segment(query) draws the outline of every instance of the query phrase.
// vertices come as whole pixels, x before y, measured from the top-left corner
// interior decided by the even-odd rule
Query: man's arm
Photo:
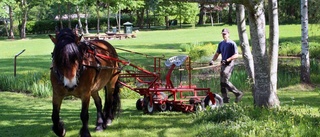
[[[213,57],[212,61],[214,61],[218,58],[219,54],[219,53],[216,52]]]
[[[230,62],[233,60],[238,58],[238,53],[235,53],[234,55],[230,57],[225,61]]]

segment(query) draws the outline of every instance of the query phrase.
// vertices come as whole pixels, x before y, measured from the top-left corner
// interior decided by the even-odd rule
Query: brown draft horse
[[[96,131],[101,131],[109,126],[120,109],[119,84],[117,82],[119,75],[118,63],[116,60],[118,57],[116,51],[112,45],[105,41],[97,40],[80,42],[81,37],[79,37],[70,29],[63,29],[56,33],[56,37],[49,35],[52,41],[55,45],[52,55],[53,60],[50,77],[52,85],[53,91],[52,103],[53,107],[52,114],[52,120],[53,124],[52,129],[57,136],[65,136],[66,132],[62,121],[59,115],[62,102],[65,97],[71,95],[81,99],[82,103],[82,107],[80,116],[82,121],[82,127],[79,134],[83,137],[91,136],[88,127],[88,121],[89,117],[88,110],[91,95],[94,100],[97,110]],[[102,102],[98,93],[103,87],[105,91],[105,101],[104,108],[102,111]],[[111,58],[108,59],[97,56],[97,54],[104,55]]]

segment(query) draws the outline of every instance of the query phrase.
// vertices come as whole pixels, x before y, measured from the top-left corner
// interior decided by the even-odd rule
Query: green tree
[[[0,20],[4,22],[4,26],[6,31],[6,35],[9,36],[8,25],[9,16],[8,11],[9,13],[8,8],[8,6],[3,2],[1,3],[0,4],[0,9],[1,7],[0,14]]]
[[[170,21],[169,23],[170,18],[176,19],[180,19],[180,23],[184,22],[183,21],[195,24],[196,19],[196,15],[198,12],[198,8],[197,4],[193,3],[184,3],[167,0],[163,0],[165,1],[159,1],[159,2],[155,10],[155,12],[159,15],[164,17],[165,18],[165,22],[166,28],[169,28],[170,26]]]
[[[9,29],[8,34],[7,32],[8,35],[8,39],[14,39],[14,34],[13,29],[14,21],[13,17],[14,18],[13,10],[17,7],[16,2],[13,0],[4,0],[2,1],[4,5],[5,10],[6,9],[8,9],[7,11],[9,12],[7,12],[9,19],[9,24],[10,22],[9,27],[10,25]]]

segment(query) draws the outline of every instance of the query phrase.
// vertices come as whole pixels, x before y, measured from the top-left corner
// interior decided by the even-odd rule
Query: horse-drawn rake
[[[119,59],[116,50],[111,44],[106,41],[98,40],[82,41],[78,34],[70,29],[66,28],[59,31],[57,30],[56,36],[49,35],[55,46],[52,55],[52,65],[50,73],[50,79],[53,91],[52,100],[52,106],[53,106],[51,118],[53,123],[52,129],[57,136],[65,136],[66,132],[63,122],[60,117],[60,110],[63,99],[67,96],[71,95],[81,99],[82,106],[80,115],[82,123],[82,127],[80,130],[80,136],[91,136],[88,128],[90,96],[94,100],[97,111],[96,127],[96,131],[101,131],[105,129],[109,126],[116,115],[119,111],[120,105],[119,89],[121,84],[145,97],[141,100],[137,100],[137,109],[143,109],[146,113],[151,113],[157,108],[162,111],[169,110],[178,110],[186,112],[202,109],[205,106],[215,107],[223,104],[221,97],[216,94],[211,93],[209,88],[197,88],[191,84],[187,85],[181,85],[174,87],[171,79],[171,75],[176,66],[181,66],[187,59],[189,63],[186,68],[189,73],[189,82],[191,73],[190,59],[186,56],[176,56],[169,59],[165,62],[166,66],[171,67],[165,77],[165,84],[161,80],[161,61],[163,58],[154,57],[153,73],[129,62]],[[137,82],[144,84],[144,87],[132,86],[126,79],[132,79]],[[104,88],[105,92],[105,101],[103,109],[102,101],[98,92]],[[207,95],[205,99],[201,99],[199,91],[204,91]],[[185,92],[189,92],[193,95],[186,96]],[[120,67],[121,62],[124,66]],[[123,70],[121,73],[119,69]]]
[[[126,68],[123,69],[120,75],[119,83],[124,86],[140,94],[143,98],[138,99],[136,103],[136,108],[150,114],[157,110],[160,111],[173,111],[192,112],[202,110],[209,106],[211,108],[222,106],[223,104],[222,98],[217,94],[211,92],[209,88],[198,88],[192,84],[191,72],[196,68],[191,68],[191,61],[189,57],[185,55],[178,56],[174,56],[166,60],[164,63],[168,70],[164,77],[165,81],[161,80],[163,76],[161,73],[165,69],[161,67],[162,62],[160,61],[165,60],[164,57],[153,57],[153,73],[143,68],[137,66],[129,62],[124,61],[120,62],[125,65]],[[181,84],[184,82],[180,82],[175,88],[171,78],[174,70],[178,70],[180,71],[184,70],[188,72],[187,76],[188,80],[187,84]],[[147,58],[151,58],[148,55]],[[126,66],[131,66],[129,68]],[[181,80],[181,74],[180,77]]]

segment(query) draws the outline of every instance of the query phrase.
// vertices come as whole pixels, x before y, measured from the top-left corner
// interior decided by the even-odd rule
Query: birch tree
[[[218,3],[216,2],[227,3],[232,3],[243,4],[246,8],[248,12],[250,31],[252,50],[254,71],[254,85],[253,89],[254,105],[261,107],[275,107],[280,105],[280,102],[277,96],[276,91],[273,86],[271,80],[271,71],[270,67],[272,63],[273,68],[278,62],[272,58],[274,57],[269,58],[267,50],[265,29],[266,25],[264,3],[265,0],[193,0],[195,2]],[[272,37],[276,40],[272,40],[270,44],[274,44],[278,39],[275,34],[272,34]],[[191,2],[192,0],[172,0],[175,1],[187,1]],[[270,0],[269,3],[274,5],[276,1],[272,0],[272,4]],[[271,21],[270,24],[276,24],[276,21]],[[277,54],[275,49],[271,55]],[[272,12],[277,12],[276,10],[272,10]],[[272,29],[278,29],[276,26]],[[274,31],[274,33],[278,33],[278,31]],[[269,15],[274,16],[275,14]],[[242,30],[238,31],[241,33]],[[272,62],[269,61],[272,59]],[[239,15],[241,14],[236,14]]]
[[[22,18],[21,22],[22,20],[20,31],[20,38],[22,39],[26,38],[26,27],[28,16],[28,12],[29,8],[28,5],[27,0],[20,0],[19,6],[22,13]]]
[[[271,84],[270,71],[270,64],[268,56],[267,48],[266,43],[265,26],[264,0],[254,1],[249,0],[245,0],[245,4],[248,10],[248,14],[250,27],[250,34],[252,42],[252,51],[254,63],[254,75],[255,79],[254,80],[254,105],[261,107],[275,107],[280,105],[280,102],[278,98],[276,93],[276,89],[272,90]],[[272,63],[277,63],[276,61]]]
[[[279,104],[280,104],[280,102],[276,94],[277,92],[277,79],[278,61],[279,41],[279,31],[278,12],[278,5],[277,0],[268,0],[269,22],[270,31],[269,34],[269,55],[270,63],[269,61],[270,67],[270,79],[271,85],[270,94],[271,92],[270,99],[270,103]]]
[[[308,34],[308,0],[301,0],[301,28],[302,32],[301,37],[301,74],[300,73],[301,78],[301,82],[304,83],[311,83],[310,76],[310,68],[309,51]]]
[[[239,39],[240,40],[240,44],[239,44],[241,48],[243,60],[244,60],[246,71],[248,75],[249,83],[251,87],[251,88],[253,92],[254,80],[254,68],[253,59],[250,47],[247,33],[246,24],[245,10],[244,5],[240,4],[236,4],[236,15]]]
[[[2,1],[7,8],[8,6],[8,15],[10,23],[9,26],[9,32],[7,33],[8,35],[8,39],[14,39],[13,24],[13,9],[15,8],[16,4],[14,0],[4,0]]]

